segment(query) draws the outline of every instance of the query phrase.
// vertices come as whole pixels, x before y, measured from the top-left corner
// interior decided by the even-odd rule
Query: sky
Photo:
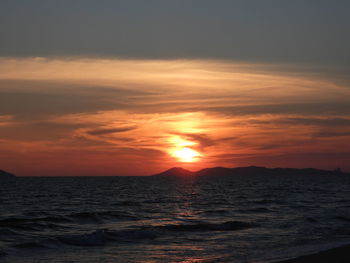
[[[288,1],[284,0],[216,0],[148,0],[102,1],[0,0],[0,168],[24,176],[121,175],[149,175],[176,166],[194,170],[216,166],[233,167],[255,165],[271,167],[310,167],[350,171],[350,35],[349,1],[335,0]]]

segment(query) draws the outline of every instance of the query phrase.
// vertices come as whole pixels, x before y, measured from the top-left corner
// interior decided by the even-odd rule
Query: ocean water
[[[317,251],[350,242],[350,176],[252,176],[167,178],[151,177],[45,177],[18,178],[15,182],[0,183],[0,262],[8,263],[43,262],[143,262],[147,263],[166,262],[250,262],[271,262]]]

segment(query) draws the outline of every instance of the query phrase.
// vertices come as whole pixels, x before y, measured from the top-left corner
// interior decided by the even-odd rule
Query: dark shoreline
[[[349,245],[345,245],[340,247],[330,249],[313,254],[302,256],[292,259],[275,262],[276,263],[349,263],[350,261],[350,243]]]

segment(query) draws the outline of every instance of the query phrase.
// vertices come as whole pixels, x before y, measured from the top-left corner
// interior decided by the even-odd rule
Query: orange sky
[[[348,80],[343,76],[327,75],[321,70],[298,65],[272,65],[213,60],[142,60],[74,58],[4,58],[0,59],[0,168],[21,175],[148,175],[175,166],[180,166],[194,170],[214,166],[225,166],[230,167],[252,165],[291,167],[313,167],[331,169],[339,167],[350,171],[350,90]],[[177,154],[186,148],[197,153],[189,159],[183,158]]]

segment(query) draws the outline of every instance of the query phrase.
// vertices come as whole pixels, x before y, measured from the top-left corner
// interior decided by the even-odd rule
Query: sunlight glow
[[[290,159],[290,165],[309,166],[309,159],[295,154],[303,144],[303,152],[315,158],[314,165],[338,167],[343,163],[348,163],[348,156],[340,157],[336,152],[350,147],[348,136],[350,116],[346,110],[350,96],[350,86],[346,78],[337,80],[339,75],[323,74],[319,68],[305,67],[305,71],[297,65],[243,63],[232,61],[193,59],[156,60],[142,59],[137,60],[108,58],[104,59],[78,57],[56,58],[10,58],[0,57],[0,117],[0,158],[2,166],[24,174],[38,175],[37,167],[41,167],[42,176],[48,173],[66,174],[87,173],[93,175],[103,166],[106,174],[113,175],[117,171],[123,174],[143,175],[149,171],[155,172],[176,165],[195,170],[203,167],[260,164],[275,166],[284,165],[283,157]],[[327,114],[317,107],[327,101]],[[18,168],[17,159],[22,159],[28,166]],[[36,163],[44,158],[46,163],[44,168]],[[27,107],[15,106],[24,99]]]
[[[174,154],[175,157],[178,158],[179,161],[184,162],[193,162],[197,161],[200,156],[200,154],[196,151],[190,148],[186,147],[175,151]]]

